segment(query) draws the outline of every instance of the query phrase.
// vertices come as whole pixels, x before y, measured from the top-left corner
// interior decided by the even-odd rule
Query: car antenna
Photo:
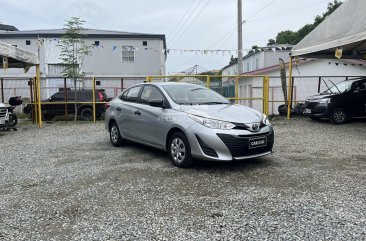
[[[341,93],[341,92],[335,83],[333,82],[329,79],[327,80],[329,81],[335,86],[339,93]]]

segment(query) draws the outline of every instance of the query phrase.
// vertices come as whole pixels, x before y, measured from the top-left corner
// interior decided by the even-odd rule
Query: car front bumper
[[[330,115],[329,106],[330,105],[326,103],[310,102],[306,102],[305,105],[305,110],[304,115],[311,116],[309,117],[324,118],[328,118]],[[305,111],[308,110],[308,112]]]
[[[186,130],[190,144],[192,156],[199,159],[214,161],[225,161],[240,160],[260,157],[266,155],[271,154],[274,142],[274,132],[272,126],[266,126],[261,128],[259,132],[251,132],[247,130],[220,130],[208,128],[198,123],[196,123]],[[260,140],[266,140],[266,145],[252,148],[250,146],[250,141]]]

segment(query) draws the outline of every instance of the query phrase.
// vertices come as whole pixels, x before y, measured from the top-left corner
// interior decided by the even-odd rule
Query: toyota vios
[[[266,115],[248,107],[232,104],[219,94],[214,91],[199,85],[182,83],[163,82],[165,83],[146,83],[133,86],[124,91],[107,105],[105,127],[109,132],[112,145],[121,146],[127,141],[132,141],[168,151],[173,164],[179,167],[188,167],[194,163],[194,158],[217,161],[227,161],[254,158],[270,154],[274,143],[274,131]]]

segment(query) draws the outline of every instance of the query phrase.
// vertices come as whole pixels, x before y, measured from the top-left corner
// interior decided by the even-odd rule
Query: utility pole
[[[243,72],[243,51],[242,53],[243,48],[242,25],[242,0],[238,0],[238,75],[242,74]]]

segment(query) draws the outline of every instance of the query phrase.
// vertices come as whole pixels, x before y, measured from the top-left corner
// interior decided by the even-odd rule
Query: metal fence
[[[285,103],[280,77],[276,76],[247,75],[237,76],[197,75],[178,75],[173,76],[149,76],[137,77],[115,76],[105,76],[87,77],[77,81],[77,90],[91,90],[104,89],[110,99],[115,97],[125,89],[137,83],[162,81],[167,82],[180,82],[193,83],[205,86],[212,89],[238,104],[248,106],[256,109],[266,114],[278,114],[278,107]],[[304,102],[307,96],[314,95],[343,80],[359,76],[297,76],[292,78],[292,103]],[[35,104],[35,94],[37,94],[35,83],[35,79],[25,75],[25,77],[6,77],[0,78],[0,91],[1,101],[6,103],[11,96],[21,96],[24,100],[23,105],[16,108],[17,113],[21,113],[25,105],[30,104]],[[73,103],[82,104],[82,103],[91,105],[95,108],[96,101],[94,96],[92,101],[83,102],[77,101],[68,101],[67,97],[64,101],[52,103],[46,100],[55,93],[59,91],[67,92],[75,89],[73,80],[62,77],[49,77],[40,79],[40,97],[42,105],[60,104],[65,106],[65,120],[68,113],[66,106]],[[94,110],[93,120],[97,119]]]

